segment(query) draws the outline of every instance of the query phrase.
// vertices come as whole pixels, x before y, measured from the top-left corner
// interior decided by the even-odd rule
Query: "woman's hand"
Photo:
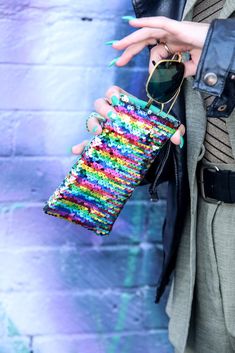
[[[117,86],[113,86],[108,89],[106,93],[106,97],[97,99],[94,104],[96,112],[106,119],[109,119],[109,114],[112,112],[116,112],[111,104],[114,99],[119,99],[121,93],[126,95],[133,96]],[[98,136],[102,131],[102,127],[99,121],[96,117],[90,117],[87,122],[87,126],[89,131]],[[175,144],[180,144],[180,136],[183,136],[185,132],[185,129],[183,125],[181,125],[173,136],[172,135],[171,141]],[[77,145],[73,146],[72,151],[75,154],[81,154],[84,148],[89,141],[86,140]]]
[[[189,61],[185,62],[185,77],[191,76],[195,74],[209,27],[209,24],[184,21],[178,21],[163,17],[145,17],[145,18],[129,20],[129,24],[133,27],[142,28],[138,30],[118,41],[114,41],[112,47],[118,50],[125,50],[115,63],[118,66],[124,66],[136,55],[149,45],[156,45],[151,49],[149,65],[149,71],[151,72],[153,68],[152,59],[156,62],[169,56],[169,53],[163,45],[157,43],[159,42],[166,43],[172,53],[181,52],[189,52],[191,57]]]
[[[129,95],[131,95],[119,87],[115,86],[111,86],[107,91],[105,96],[106,97],[97,99],[94,103],[94,105],[96,112],[106,119],[109,120],[109,116],[108,115],[112,112],[116,112],[112,106],[112,100],[115,96],[118,100],[119,98],[121,93]],[[97,117],[90,117],[87,121],[87,127],[88,131],[95,135],[99,135],[102,131],[102,127]],[[72,152],[75,154],[81,154],[83,150],[85,147],[89,142],[88,140],[84,140],[84,141],[72,147]]]

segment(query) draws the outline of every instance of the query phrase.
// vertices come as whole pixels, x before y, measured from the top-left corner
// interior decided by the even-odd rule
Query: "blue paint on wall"
[[[53,0],[49,2],[38,0],[23,1],[15,0],[0,4],[1,14],[0,24],[2,39],[0,45],[0,73],[1,77],[0,96],[0,187],[0,243],[1,247],[0,262],[0,305],[0,353],[115,353],[119,352],[126,353],[171,353],[172,349],[167,337],[167,319],[164,313],[165,300],[158,306],[154,304],[154,289],[161,264],[160,235],[164,214],[165,200],[153,206],[149,202],[147,187],[138,188],[122,212],[110,236],[102,239],[76,225],[45,215],[42,210],[43,204],[60,182],[76,159],[71,153],[71,146],[89,137],[85,127],[85,120],[93,108],[94,100],[103,96],[112,83],[120,86],[141,98],[145,99],[145,80],[147,76],[148,56],[147,50],[135,59],[125,68],[108,68],[107,64],[118,54],[111,48],[104,45],[106,41],[120,38],[133,30],[121,20],[121,16],[132,14],[131,1],[122,0],[111,2],[84,0],[77,2],[70,0]]]

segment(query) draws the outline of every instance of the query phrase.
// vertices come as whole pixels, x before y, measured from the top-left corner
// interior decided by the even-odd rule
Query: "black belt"
[[[218,203],[222,202],[227,203],[235,203],[235,172],[228,170],[220,170],[217,166],[212,167],[208,167],[200,165],[198,169],[198,174],[199,188],[201,195],[205,201],[213,203]]]

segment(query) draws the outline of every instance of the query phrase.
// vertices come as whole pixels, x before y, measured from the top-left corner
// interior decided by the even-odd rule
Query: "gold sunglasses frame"
[[[147,96],[149,99],[146,106],[147,109],[150,108],[151,104],[154,102],[161,105],[161,109],[160,112],[162,112],[164,108],[164,105],[172,101],[173,100],[172,104],[171,104],[169,110],[168,108],[167,114],[169,114],[179,94],[182,84],[184,80],[184,75],[179,86],[177,90],[173,96],[167,101],[163,103],[158,101],[157,100],[152,98],[148,90],[148,85],[153,75],[153,74],[159,65],[160,64],[164,62],[174,62],[183,63],[182,59],[182,55],[179,53],[175,53],[172,58],[173,59],[165,59],[158,61],[154,67],[154,68],[150,74],[146,83],[146,90]],[[178,57],[178,59],[175,59],[175,57]]]

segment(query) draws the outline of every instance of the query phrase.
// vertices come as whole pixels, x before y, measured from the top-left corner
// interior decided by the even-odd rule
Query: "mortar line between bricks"
[[[40,202],[22,201],[18,201],[16,200],[10,201],[9,200],[5,202],[4,201],[0,201],[0,209],[1,207],[1,206],[13,208],[21,208],[21,206],[24,207],[38,207],[44,206],[44,205],[47,200],[43,201],[45,202]],[[130,199],[127,201],[129,205],[149,205],[150,200],[130,200]],[[160,206],[166,205],[165,204],[165,200],[161,199],[163,200],[159,200],[157,205]]]
[[[139,294],[137,292],[150,289],[155,289],[157,285],[145,285],[133,286],[127,287],[119,285],[119,286],[112,287],[108,289],[100,287],[88,289],[72,289],[74,290],[69,289],[65,290],[59,289],[55,290],[55,289],[48,288],[44,290],[32,290],[28,289],[26,290],[14,289],[14,291],[5,289],[1,289],[0,300],[4,300],[5,297],[9,297],[17,295],[26,295],[26,296],[30,293],[31,296],[46,295],[50,294],[51,296],[55,296],[55,295],[64,297],[66,296],[73,297],[71,296],[81,297],[90,296],[97,297],[101,297],[105,295],[123,295],[123,293],[131,296]]]
[[[32,67],[43,68],[51,68],[55,67],[62,68],[69,68],[74,69],[74,68],[83,70],[83,74],[85,68],[85,71],[97,71],[97,69],[105,69],[110,70],[110,68],[106,65],[102,65],[90,66],[71,64],[66,64],[46,63],[27,63],[7,62],[0,62],[0,68],[2,65],[5,69],[7,67],[5,66],[15,67],[19,67],[20,66],[24,68]],[[129,71],[146,72],[148,72],[147,71],[146,67],[136,66],[132,66],[134,67],[114,67],[115,70]]]
[[[35,339],[42,338],[48,339],[49,338],[57,339],[58,338],[68,339],[73,338],[94,338],[98,336],[101,336],[105,338],[111,337],[114,335],[120,335],[124,337],[133,335],[134,334],[146,335],[146,333],[148,334],[163,333],[167,333],[169,329],[165,328],[147,329],[142,328],[144,329],[140,330],[128,330],[128,332],[124,331],[110,331],[110,333],[90,333],[72,334],[74,333],[68,334],[40,334],[34,334],[33,336]],[[27,335],[22,336],[27,338]]]
[[[81,244],[74,244],[74,246],[67,247],[66,243],[60,245],[54,246],[50,246],[46,245],[34,247],[30,246],[20,246],[18,245],[14,247],[13,245],[7,246],[1,246],[0,253],[16,253],[14,254],[20,253],[35,252],[39,251],[42,253],[57,252],[63,250],[63,252],[70,251],[74,251],[78,252],[78,250],[89,252],[99,252],[101,253],[107,251],[111,252],[116,251],[126,250],[130,250],[130,245],[133,250],[133,247],[140,247],[144,243],[141,241],[130,241],[126,246],[126,248],[122,248],[123,245],[120,245],[116,242],[112,244],[113,248],[110,248],[111,245],[103,243],[101,245],[97,246],[90,244],[83,243]],[[158,240],[152,241],[144,242],[148,245],[148,250],[154,250],[158,249],[162,250],[162,242]]]
[[[1,210],[1,206],[14,208],[20,208],[21,205],[27,207],[35,207],[39,206],[40,207],[45,205],[43,204],[47,201],[43,202],[38,202],[22,201],[9,201],[9,200],[5,202],[4,201],[0,201],[0,208]]]
[[[0,112],[9,112],[16,113],[20,112],[25,113],[42,113],[40,112],[47,113],[73,113],[86,114],[90,113],[90,110],[65,110],[59,109],[61,110],[56,110],[50,109],[52,110],[45,109],[47,110],[39,109],[1,109],[0,107]]]
[[[42,113],[67,113],[79,113],[83,114],[84,112],[86,113],[90,113],[92,109],[86,111],[74,110],[59,110],[51,109],[53,110],[45,109],[31,109],[33,108],[27,109],[21,109],[15,108],[17,109],[12,109],[0,108],[0,112],[7,112],[16,113],[21,112],[26,113],[35,113],[33,112]]]
[[[0,159],[0,161],[10,160],[14,160],[33,161],[42,161],[49,160],[47,161],[59,160],[61,161],[62,156],[65,162],[65,160],[69,161],[71,159],[72,162],[76,157],[76,155],[70,155],[72,156],[66,155],[63,156],[59,155],[55,155],[47,156],[49,155],[34,156],[28,155],[30,156],[18,155],[11,155],[9,156],[4,156],[6,157],[1,156]]]
[[[50,246],[32,246],[12,247],[7,247],[1,246],[0,253],[6,252],[13,253],[19,253],[36,252],[40,250],[40,253],[58,252],[58,250],[65,252],[74,251],[78,251],[79,248],[86,248],[86,252],[92,252],[96,251],[97,253],[101,252],[110,251],[110,252],[115,251],[127,250],[131,251],[134,249],[140,249],[144,251],[156,248],[156,243],[144,242],[139,241],[141,242],[137,243],[132,243],[130,248],[130,244],[114,244],[110,245],[110,244],[104,246],[98,245],[90,245],[92,244],[87,245],[85,244],[81,246],[71,246],[66,244],[62,245]],[[66,236],[65,239],[66,241]]]
[[[82,13],[79,9],[75,10],[69,9],[69,12],[67,12],[65,16],[58,20],[48,22],[49,25],[55,24],[55,23],[68,20],[72,21],[91,22],[95,21],[104,22],[112,22],[117,20],[117,16],[113,16],[113,12],[110,12],[110,14],[105,16],[101,12],[100,14],[96,12],[93,13],[88,10],[89,11],[89,15],[88,16],[86,11],[86,13]],[[4,10],[1,14],[1,18],[5,17],[7,13],[8,19],[9,19],[13,21],[23,22],[21,18],[16,16],[21,16],[21,13],[26,13],[31,11],[32,10],[44,13],[47,13],[60,14],[64,11],[68,10],[68,7],[63,7],[63,6],[44,8],[29,6],[31,7],[23,7],[18,10],[19,11],[14,12],[10,12],[4,13]],[[120,16],[123,16],[123,12],[122,12],[116,14]],[[77,16],[75,11],[79,11],[79,16],[78,14]],[[117,25],[119,24],[121,23],[117,23]]]

